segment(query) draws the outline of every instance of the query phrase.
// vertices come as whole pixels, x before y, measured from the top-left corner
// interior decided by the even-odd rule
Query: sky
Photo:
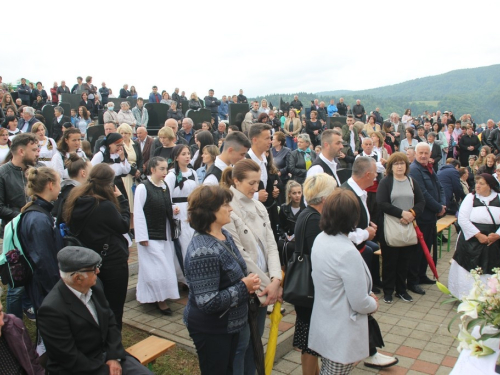
[[[92,76],[94,84],[100,87],[104,80],[116,95],[123,84],[134,85],[140,96],[148,97],[153,85],[172,93],[177,86],[189,96],[193,91],[203,98],[212,88],[219,99],[224,94],[237,94],[240,88],[250,97],[275,93],[314,92],[344,89],[355,90],[374,88],[460,69],[500,64],[500,35],[496,19],[500,13],[500,2],[479,0],[473,2],[440,0],[404,1],[331,1],[317,0],[313,2],[286,1],[159,1],[73,0],[44,2],[25,0],[21,3],[12,1],[2,3],[2,42],[0,49],[0,74],[5,82],[17,82],[22,76],[34,82],[41,81],[46,89],[63,79],[70,88],[79,76]]]

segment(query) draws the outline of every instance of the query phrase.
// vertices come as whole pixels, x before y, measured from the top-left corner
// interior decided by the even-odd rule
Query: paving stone
[[[386,369],[381,369],[379,373],[379,374],[396,375],[405,375],[408,373],[408,369],[404,367],[399,365],[399,362],[398,364],[390,367]]]
[[[437,370],[439,367],[439,365],[425,361],[419,360],[417,359],[413,365],[412,364],[411,370],[419,371],[426,374],[435,374]]]
[[[404,336],[397,335],[389,333],[383,337],[384,341],[385,341],[397,344],[402,344],[407,338]]]
[[[300,364],[301,364],[301,352],[294,350],[291,351],[283,357],[283,359]]]
[[[417,359],[440,365],[444,359],[445,355],[428,351],[424,350]]]
[[[449,375],[453,369],[451,367],[441,366],[440,366],[435,375]]]
[[[406,346],[402,346],[394,353],[397,355],[399,355],[410,358],[415,359],[421,354],[422,350],[419,349]]]
[[[428,351],[445,355],[448,351],[450,347],[445,345],[438,344],[433,342],[429,342],[425,347],[425,350]]]
[[[410,347],[420,349],[424,349],[425,345],[426,347],[427,342],[422,340],[410,338],[407,338],[404,342],[403,344]]]
[[[443,360],[441,364],[445,366],[452,367],[454,366],[457,360],[457,358],[446,355]]]
[[[278,371],[280,371],[286,374],[290,374],[292,371],[298,367],[302,367],[298,364],[294,362],[283,359],[282,359],[275,364],[273,368],[274,369]]]
[[[394,355],[398,358],[399,361],[397,365],[397,366],[402,367],[408,369],[412,366],[415,361],[415,359],[398,355]]]

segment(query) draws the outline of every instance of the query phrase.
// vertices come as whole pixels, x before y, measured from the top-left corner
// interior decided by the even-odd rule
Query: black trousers
[[[409,286],[420,284],[420,280],[427,278],[426,274],[428,263],[420,245],[417,245],[414,250],[410,260],[410,265],[407,280]],[[425,243],[432,254],[435,265],[437,266],[437,235],[436,222],[431,223],[418,223],[418,225],[423,234]]]
[[[103,284],[104,289],[104,293],[112,311],[114,313],[118,326],[121,331],[124,306],[127,292],[129,271],[127,262],[122,264],[110,266],[102,266],[98,275]]]
[[[240,333],[228,334],[189,333],[196,347],[198,356],[201,375],[233,375],[233,364]]]
[[[383,265],[382,263],[383,281],[383,285],[384,295],[388,294],[392,295],[395,291],[399,294],[406,292],[406,280],[410,264],[410,260],[412,256],[417,250],[422,251],[416,245],[405,247],[391,247],[384,243],[382,247]]]

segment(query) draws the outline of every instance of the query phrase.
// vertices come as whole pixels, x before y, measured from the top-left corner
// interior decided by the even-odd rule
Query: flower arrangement
[[[492,349],[483,343],[490,338],[500,338],[500,268],[495,268],[492,275],[488,279],[486,284],[480,279],[481,273],[481,269],[472,270],[470,273],[474,280],[474,284],[468,295],[460,299],[454,296],[443,302],[448,304],[459,300],[460,303],[457,309],[458,314],[451,320],[448,326],[449,331],[452,323],[459,317],[461,322],[457,339],[460,343],[457,349],[460,353],[463,349],[471,349],[471,355],[478,357],[490,355],[496,352]],[[437,286],[443,294],[452,295],[446,286],[437,281]],[[479,326],[479,337],[474,337],[471,333],[475,326]]]

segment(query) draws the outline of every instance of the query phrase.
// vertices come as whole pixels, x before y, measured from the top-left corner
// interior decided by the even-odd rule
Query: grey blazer
[[[312,250],[312,276],[315,288],[315,297],[310,326],[308,346],[322,356],[333,361],[345,364],[353,363],[363,359],[369,355],[368,314],[374,312],[376,308],[376,301],[369,296],[372,286],[372,282],[369,270],[359,252],[346,235],[331,236],[323,232],[316,237]]]

